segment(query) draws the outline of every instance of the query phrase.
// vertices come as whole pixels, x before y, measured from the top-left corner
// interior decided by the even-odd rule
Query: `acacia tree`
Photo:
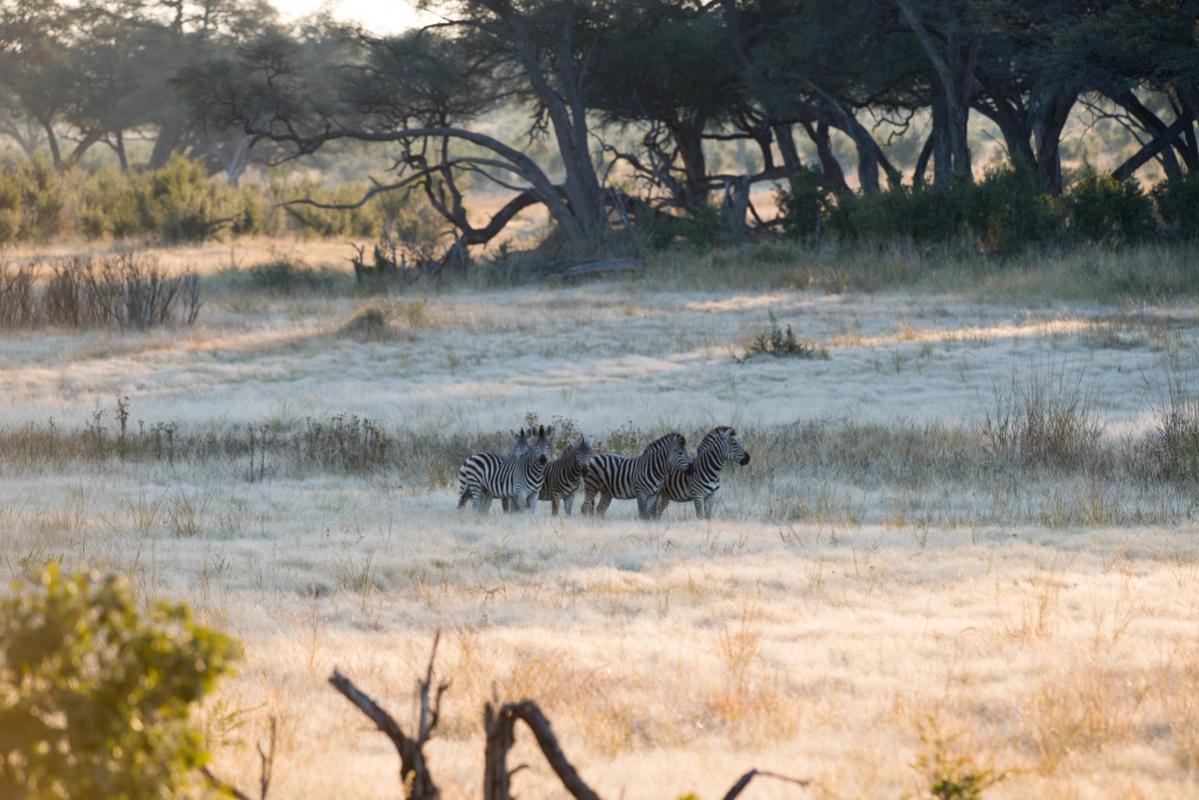
[[[343,140],[390,144],[399,150],[393,157],[397,180],[376,186],[361,202],[382,191],[423,187],[435,206],[455,227],[459,245],[482,244],[493,238],[516,213],[532,204],[544,204],[566,241],[597,243],[607,228],[604,194],[589,148],[589,124],[583,93],[592,46],[609,10],[602,4],[580,5],[567,0],[515,3],[498,0],[436,4],[446,21],[431,28],[381,40],[353,30],[322,30],[294,39],[275,31],[237,50],[236,54],[187,71],[180,83],[193,106],[217,123],[237,125],[250,136],[284,145],[292,157],[314,153],[328,143]],[[550,137],[561,165],[556,175],[520,147],[486,131],[478,117],[502,100],[518,100],[530,108],[530,135]],[[515,193],[486,227],[476,227],[468,220],[456,179],[470,171]]]
[[[725,59],[724,35],[718,16],[685,3],[634,3],[609,26],[593,58],[586,99],[588,107],[598,111],[604,126],[638,133],[638,150],[626,153],[611,144],[605,148],[617,161],[629,165],[637,178],[665,196],[663,204],[692,212],[707,205],[711,192],[730,176],[710,176],[704,146],[708,139],[728,137],[725,131],[732,116],[745,105],[737,70]]]

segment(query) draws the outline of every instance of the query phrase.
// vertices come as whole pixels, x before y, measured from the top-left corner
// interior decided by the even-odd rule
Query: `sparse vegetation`
[[[828,350],[806,339],[802,340],[797,338],[790,323],[783,329],[771,311],[769,317],[770,327],[768,331],[755,335],[747,346],[741,360],[747,360],[759,355],[770,355],[778,358],[787,357],[807,359],[819,358],[827,360],[829,356]]]

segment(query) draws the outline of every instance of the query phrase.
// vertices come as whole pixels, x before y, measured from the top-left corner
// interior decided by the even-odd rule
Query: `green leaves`
[[[159,602],[142,611],[124,578],[79,573],[65,577],[53,562],[40,575],[15,584],[13,594],[0,602],[0,796],[28,798],[79,797],[157,797],[174,794],[207,759],[200,733],[188,724],[191,709],[230,668],[239,648],[227,637],[197,623],[187,605]]]

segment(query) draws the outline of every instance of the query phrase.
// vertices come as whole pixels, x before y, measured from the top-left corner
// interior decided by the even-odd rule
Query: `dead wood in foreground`
[[[549,721],[535,701],[529,699],[501,704],[497,698],[485,704],[483,719],[486,738],[484,759],[483,800],[512,800],[511,779],[526,764],[509,769],[507,760],[515,741],[516,724],[521,721],[532,733],[539,749],[569,796],[578,800],[602,800],[600,795],[584,781],[561,747]],[[440,634],[435,634],[425,675],[417,681],[419,708],[414,737],[407,735],[397,721],[372,698],[336,669],[329,679],[330,683],[368,718],[392,741],[400,758],[400,774],[404,800],[440,800],[441,793],[433,778],[423,750],[437,726],[443,694],[449,687],[449,681],[434,684],[434,667]],[[736,800],[756,777],[775,779],[804,788],[811,782],[752,768],[740,777],[723,796],[724,800]],[[263,770],[259,800],[265,800],[274,754],[274,728],[273,723],[269,756],[259,747]],[[205,769],[205,774],[213,784],[239,800],[249,800],[249,796],[233,787],[217,780]]]

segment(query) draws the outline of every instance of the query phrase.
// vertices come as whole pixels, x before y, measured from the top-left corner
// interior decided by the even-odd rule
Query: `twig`
[[[729,790],[722,800],[734,800],[745,790],[755,777],[759,776],[774,779],[801,787],[807,787],[812,782],[762,770],[752,769],[740,778]]]

